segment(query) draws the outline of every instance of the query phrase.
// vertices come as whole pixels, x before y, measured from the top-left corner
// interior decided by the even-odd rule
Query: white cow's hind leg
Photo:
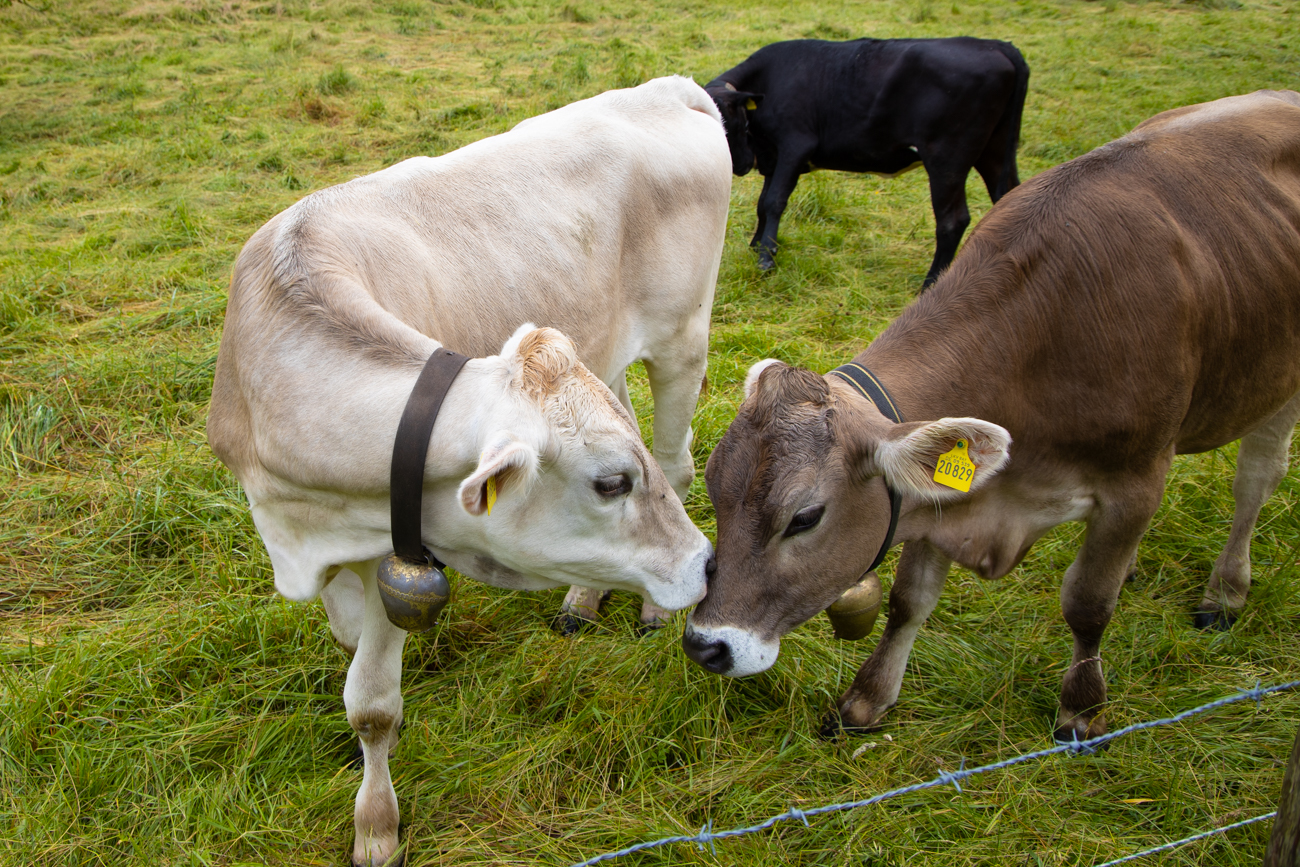
[[[660,628],[666,624],[670,615],[668,611],[654,604],[650,599],[643,597],[640,619],[643,629],[655,629]],[[635,423],[636,417],[635,411],[631,403],[626,381],[626,370],[619,378],[620,388],[615,391],[619,399],[631,415]],[[684,497],[684,492],[675,490],[680,498]],[[658,403],[656,398],[656,419]]]
[[[376,581],[377,560],[350,566],[363,586],[364,604],[363,623],[355,655],[349,668],[344,693],[344,701],[349,722],[359,736],[364,756],[364,774],[355,805],[355,837],[353,863],[359,867],[375,867],[389,863],[398,849],[399,810],[388,767],[390,750],[395,746],[402,719],[402,699],[400,691],[402,652],[406,632],[391,624],[386,615]]]
[[[601,619],[600,609],[610,594],[606,591],[595,590],[574,585],[570,587],[559,613],[552,622],[552,629],[564,635],[572,635],[587,625],[598,623]],[[653,629],[666,625],[670,613],[644,597],[640,619],[644,628]],[[631,417],[635,426],[637,422],[636,413],[631,401],[624,370],[616,379],[612,390]],[[685,493],[678,491],[679,498]]]
[[[1267,422],[1241,439],[1233,488],[1235,504],[1233,523],[1227,543],[1215,563],[1202,601],[1195,615],[1196,625],[1201,628],[1227,629],[1234,622],[1245,603],[1251,580],[1250,545],[1255,525],[1263,505],[1286,474],[1291,438],[1300,413],[1300,395],[1297,395]]]
[[[667,625],[671,616],[671,612],[654,604],[649,598],[643,598],[640,620],[642,627],[642,632],[661,628]]]
[[[654,401],[653,436],[653,455],[679,498],[684,504],[694,477],[694,466],[691,448],[693,437],[691,421],[707,369],[707,321],[705,321],[703,340],[685,341],[679,353],[670,353],[667,357],[644,360]]]

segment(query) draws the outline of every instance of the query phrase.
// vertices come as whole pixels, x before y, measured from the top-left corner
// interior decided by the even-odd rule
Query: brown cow
[[[771,666],[782,635],[830,604],[861,577],[887,536],[891,487],[901,504],[895,539],[903,543],[882,638],[829,719],[832,730],[875,726],[896,701],[912,642],[935,605],[953,560],[989,579],[1008,574],[1045,532],[1066,521],[1085,521],[1088,532],[1061,590],[1063,614],[1073,633],[1073,657],[1063,679],[1056,738],[1066,741],[1104,734],[1105,683],[1099,646],[1142,534],[1158,507],[1172,458],[1240,441],[1232,532],[1212,571],[1197,624],[1228,626],[1244,605],[1250,580],[1249,541],[1261,507],[1286,472],[1289,440],[1300,413],[1300,93],[1263,91],[1161,113],[1121,139],[1039,175],[1008,194],[983,220],[952,268],[854,360],[884,384],[905,421],[895,424],[845,379],[762,361],[751,370],[740,412],[709,460],[705,477],[718,517],[717,570],[682,639],[688,655],[713,672],[742,676]],[[936,462],[960,442],[976,466],[970,494],[935,482]]]

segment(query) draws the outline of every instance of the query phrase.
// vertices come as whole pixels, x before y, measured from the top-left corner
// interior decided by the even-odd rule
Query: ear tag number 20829
[[[953,448],[938,458],[933,478],[935,482],[963,492],[969,492],[975,471],[975,466],[968,456],[966,440],[958,440]]]

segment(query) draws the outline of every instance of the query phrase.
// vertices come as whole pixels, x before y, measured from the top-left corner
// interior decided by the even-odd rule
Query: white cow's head
[[[611,390],[578,361],[572,342],[557,330],[526,325],[517,331],[490,366],[484,395],[501,404],[485,414],[480,432],[482,447],[476,468],[460,482],[457,493],[464,515],[452,535],[475,552],[473,563],[449,550],[447,562],[470,575],[497,584],[513,584],[501,569],[534,579],[519,586],[536,586],[536,578],[549,583],[644,592],[663,608],[679,609],[697,602],[704,594],[706,570],[711,568],[712,545],[691,522],[677,496],[642,441],[637,426]]]

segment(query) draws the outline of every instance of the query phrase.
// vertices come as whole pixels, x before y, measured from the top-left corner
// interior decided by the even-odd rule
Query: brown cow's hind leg
[[[1256,523],[1263,505],[1286,474],[1291,439],[1300,411],[1300,394],[1265,424],[1241,439],[1233,488],[1235,504],[1233,523],[1227,543],[1214,564],[1204,597],[1193,617],[1197,628],[1229,629],[1244,607],[1251,580],[1250,545]]]

